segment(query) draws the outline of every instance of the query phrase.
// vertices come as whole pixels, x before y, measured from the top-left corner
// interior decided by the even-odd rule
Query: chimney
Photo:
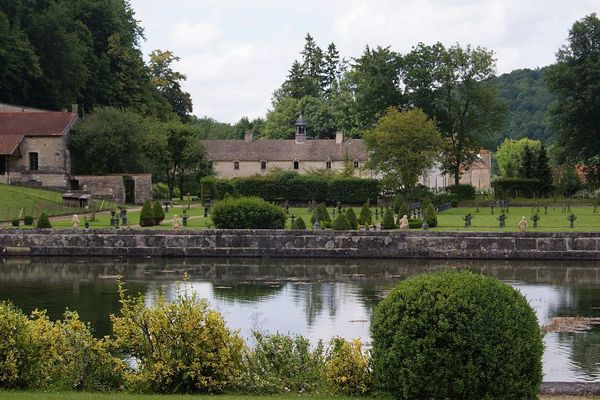
[[[337,133],[336,131],[335,143],[338,144],[342,144],[344,140],[343,132],[338,131]]]
[[[71,112],[77,114],[78,112],[78,104],[72,104],[71,108]]]
[[[244,136],[244,140],[245,142],[249,142],[253,141],[253,133],[251,131],[247,131]]]

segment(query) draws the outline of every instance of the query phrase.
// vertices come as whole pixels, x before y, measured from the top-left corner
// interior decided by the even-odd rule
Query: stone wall
[[[125,203],[126,197],[124,179],[132,179],[135,183],[135,196],[134,203],[140,205],[145,201],[152,199],[152,186],[151,175],[147,174],[136,174],[134,175],[116,175],[94,176],[81,175],[73,176],[70,179],[79,181],[79,188],[83,190],[85,185],[85,190],[91,192],[94,197],[101,198],[114,201],[121,204]]]
[[[35,181],[39,183],[43,186],[54,187],[66,187],[66,179],[67,175],[70,171],[70,155],[66,145],[67,135],[61,136],[39,136],[25,137],[19,147],[20,156],[12,156],[8,158],[8,171],[5,178],[8,183],[15,182],[22,182]],[[29,170],[29,152],[38,153],[38,171],[33,171]]]
[[[396,258],[507,259],[541,259],[600,260],[600,233],[497,233],[475,232],[407,232],[364,231],[344,232],[322,231],[244,230],[165,231],[119,230],[69,231],[49,231],[0,229],[0,248],[6,253],[27,253],[33,255],[56,255],[163,256],[217,256],[240,257],[292,257],[315,258],[321,257]]]

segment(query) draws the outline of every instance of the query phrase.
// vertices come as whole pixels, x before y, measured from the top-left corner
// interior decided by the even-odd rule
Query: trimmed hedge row
[[[514,197],[522,197],[526,198],[541,197],[547,196],[553,192],[555,188],[546,182],[542,182],[538,179],[524,178],[498,178],[492,181],[492,185],[498,198]]]
[[[265,200],[275,202],[289,200],[287,201],[307,203],[311,201],[321,202],[351,204],[363,204],[368,202],[375,203],[379,196],[380,191],[379,182],[374,179],[350,178],[339,178],[331,179],[300,175],[296,173],[287,173],[276,176],[237,178],[230,180],[220,180],[213,177],[206,177],[201,179],[201,193],[203,201],[210,197],[213,201],[221,199],[228,193],[235,196],[252,197],[259,197]]]

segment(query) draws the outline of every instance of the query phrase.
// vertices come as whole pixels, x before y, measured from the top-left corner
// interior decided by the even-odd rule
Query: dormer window
[[[358,169],[360,165],[359,162],[360,161],[354,161],[353,165],[354,167],[354,169]]]
[[[234,170],[239,170],[240,168],[240,166],[239,161],[234,161]]]
[[[331,161],[327,161],[326,164],[326,169],[331,169],[332,167],[332,163]]]
[[[294,161],[293,164],[293,168],[294,170],[298,170],[299,168],[299,161]]]
[[[267,169],[267,162],[263,160],[262,162],[261,160],[261,170],[263,170],[263,171]]]

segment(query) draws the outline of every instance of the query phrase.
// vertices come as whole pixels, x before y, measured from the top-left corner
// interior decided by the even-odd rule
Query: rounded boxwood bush
[[[34,219],[31,215],[25,215],[23,219],[24,225],[29,226],[33,225]]]
[[[153,226],[155,225],[155,217],[152,202],[148,200],[144,202],[140,215],[140,226],[144,227]]]
[[[270,203],[256,197],[241,197],[237,198],[230,198],[219,201],[212,207],[212,218],[216,227],[222,229],[284,229],[287,216],[283,208]]]
[[[535,314],[524,297],[515,289],[493,278],[466,272],[442,272],[422,275],[402,282],[377,306],[371,328],[373,351],[373,373],[378,387],[393,394],[398,399],[537,399],[542,378],[542,358],[543,348],[540,330]]]

